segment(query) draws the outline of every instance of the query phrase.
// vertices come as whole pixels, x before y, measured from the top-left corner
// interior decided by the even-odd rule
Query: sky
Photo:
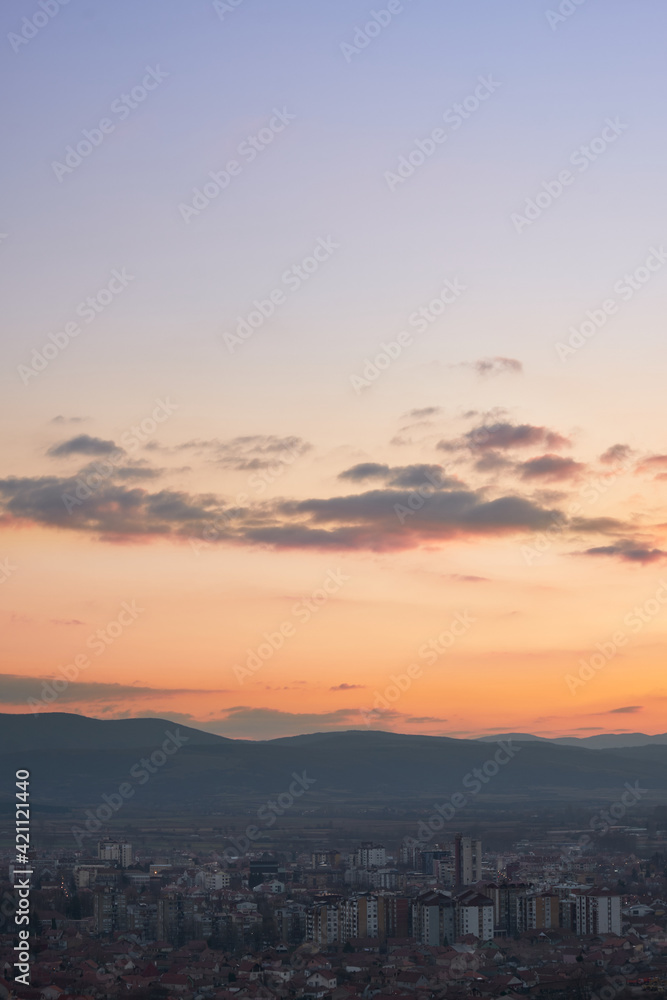
[[[664,4],[605,0],[393,0],[316,3],[299,0],[145,0],[139,5],[77,0],[8,0],[0,11],[6,147],[0,237],[3,300],[0,504],[0,712],[74,712],[104,718],[160,716],[235,738],[266,739],[306,732],[367,728],[464,738],[511,731],[548,736],[667,730],[663,653],[667,623],[667,443],[663,420],[667,262]]]

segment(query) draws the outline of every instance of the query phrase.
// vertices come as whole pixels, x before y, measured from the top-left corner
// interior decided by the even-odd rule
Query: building
[[[386,851],[384,846],[370,842],[362,842],[361,847],[355,852],[355,864],[360,867],[365,868],[369,868],[373,867],[382,868],[386,867]]]
[[[575,910],[576,932],[581,935],[594,934],[612,934],[621,935],[622,928],[620,896],[608,890],[592,888],[584,892],[575,894]]]
[[[547,893],[529,894],[518,897],[517,901],[518,907],[518,927],[520,931],[551,928],[560,926],[560,898],[557,894]]]
[[[93,903],[93,911],[95,931],[99,934],[110,934],[116,931],[124,931],[128,929],[127,918],[127,901],[125,893],[111,890],[94,892]]]
[[[483,941],[493,940],[494,934],[494,902],[489,897],[473,890],[458,894],[455,898],[456,936],[459,937],[470,934]]]
[[[98,841],[98,858],[102,860],[117,862],[124,868],[129,867],[133,862],[133,849],[130,843],[106,840],[108,841]]]
[[[481,840],[463,836],[462,834],[457,834],[454,843],[454,882],[456,886],[466,886],[482,880],[482,845]]]
[[[454,943],[456,935],[455,905],[450,894],[440,890],[429,890],[419,895],[412,904],[412,935],[421,944],[438,946]]]

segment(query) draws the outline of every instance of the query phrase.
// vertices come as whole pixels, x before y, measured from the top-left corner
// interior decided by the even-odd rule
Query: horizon
[[[499,729],[493,733],[485,733],[478,736],[459,736],[448,733],[441,733],[435,736],[427,733],[412,733],[376,727],[326,729],[295,733],[288,735],[268,738],[228,736],[224,733],[201,725],[195,725],[178,718],[171,718],[168,713],[162,716],[150,715],[146,716],[138,715],[122,718],[108,718],[75,712],[54,711],[28,712],[1,712],[0,716],[31,716],[35,719],[50,715],[74,716],[101,722],[140,721],[163,721],[178,726],[183,725],[207,734],[244,742],[269,742],[306,736],[317,736],[344,735],[350,733],[363,733],[381,735],[454,739],[460,741],[478,741],[529,736],[539,740],[552,741],[562,739],[572,739],[585,740],[589,738],[603,737],[644,736],[651,738],[665,735],[667,743],[667,732],[648,733],[636,730],[618,730],[592,733],[589,737],[565,734],[561,736],[547,737],[539,733],[528,733]]]

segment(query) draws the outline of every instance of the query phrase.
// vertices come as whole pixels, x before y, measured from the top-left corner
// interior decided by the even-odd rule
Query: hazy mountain
[[[506,734],[491,736],[486,736],[479,738],[479,742],[495,742],[499,739],[512,739],[523,742],[536,741],[595,749],[606,749],[652,745],[650,744],[667,745],[667,733],[655,735],[649,735],[641,733],[621,733],[619,734],[600,734],[582,738],[572,737],[548,738],[527,734]]]
[[[76,715],[2,716],[0,761],[6,773],[22,767],[31,771],[31,801],[78,808],[101,804],[103,794],[113,794],[124,781],[134,788],[130,809],[223,810],[286,793],[296,774],[314,781],[299,806],[404,804],[419,801],[442,802],[455,792],[462,792],[470,803],[477,794],[492,796],[494,800],[563,801],[589,796],[613,801],[623,792],[626,781],[650,790],[653,798],[667,799],[667,746],[655,745],[606,751],[539,740],[530,743],[514,740],[514,755],[498,767],[493,760],[499,748],[484,741],[366,731],[323,733],[259,742],[226,739],[156,719],[101,721]],[[184,742],[173,754],[165,755],[160,749],[169,732],[176,733]],[[159,766],[147,769],[146,762],[155,751]],[[478,780],[485,763],[491,775],[487,780]]]
[[[151,718],[114,720],[101,720],[70,713],[12,714],[0,714],[0,752],[47,749],[52,750],[81,749],[86,750],[139,748],[158,745],[165,739],[164,728],[175,728],[173,724],[164,720]],[[226,738],[180,725],[181,732],[188,736],[190,744],[212,745],[227,742]]]

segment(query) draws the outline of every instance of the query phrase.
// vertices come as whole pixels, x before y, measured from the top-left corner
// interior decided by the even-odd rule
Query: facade
[[[98,858],[101,860],[118,862],[124,868],[129,867],[133,862],[133,849],[131,843],[116,841],[100,841],[98,844]]]
[[[116,931],[124,931],[128,929],[127,916],[127,900],[124,892],[115,892],[111,889],[94,893],[93,901],[93,911],[95,930],[97,934],[111,934]]]
[[[620,896],[606,890],[591,889],[575,896],[576,924],[576,930],[579,935],[592,934],[607,934],[612,933],[620,936],[622,928]]]
[[[412,904],[412,935],[421,944],[438,946],[454,943],[456,935],[455,904],[450,895],[440,890],[433,890],[422,893]]]
[[[494,905],[492,900],[487,896],[474,891],[469,891],[455,896],[456,937],[472,934],[481,941],[493,940],[494,934]]]
[[[482,880],[482,844],[480,840],[457,834],[454,843],[454,882],[456,886],[466,886]]]
[[[373,867],[382,868],[386,867],[386,851],[384,846],[370,842],[362,842],[361,847],[356,851],[355,860],[356,865],[363,868],[369,868]]]

